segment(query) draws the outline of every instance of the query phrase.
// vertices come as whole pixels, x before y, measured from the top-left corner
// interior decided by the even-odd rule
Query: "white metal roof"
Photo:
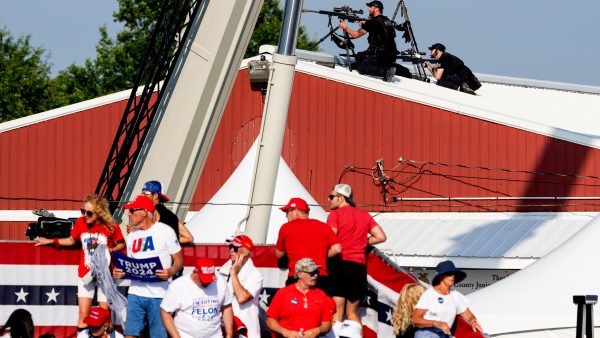
[[[600,106],[600,87],[589,86],[480,74],[481,80],[485,81],[477,96],[469,95],[437,86],[433,83],[426,83],[422,81],[397,77],[390,83],[383,82],[380,78],[361,75],[356,72],[351,72],[345,67],[337,66],[333,68],[321,65],[307,59],[316,60],[332,64],[341,62],[339,58],[327,54],[301,51],[297,51],[299,58],[296,71],[374,91],[473,117],[596,148],[600,148]],[[274,52],[275,46],[261,46],[261,52],[267,53]]]
[[[600,250],[598,243],[600,236],[600,215],[591,221],[564,243],[533,264],[490,286],[469,294],[470,307],[482,325],[485,331],[493,335],[512,337],[530,337],[526,332],[531,332],[574,327],[576,322],[576,306],[573,302],[572,295],[598,295],[600,291],[600,271],[597,267]],[[600,315],[600,308],[597,304],[593,309],[595,319]],[[532,335],[531,337],[543,337],[543,335]]]
[[[517,332],[513,333],[499,334],[493,334],[489,336],[499,338],[571,338],[576,337],[576,328],[560,328],[558,329],[549,329],[530,331]],[[594,330],[595,337],[600,334],[600,329],[596,326]],[[575,313],[572,314],[575,316]]]
[[[402,266],[431,267],[445,259],[452,259],[460,268],[497,269],[521,269],[541,258],[575,234],[598,213],[499,213],[382,213],[375,215],[375,219],[382,226],[389,240],[377,246],[379,249],[393,256],[396,262]]]
[[[579,85],[482,74],[478,74],[484,83],[477,96],[469,95],[420,81],[396,77],[393,82],[387,83],[378,78],[360,75],[356,72],[350,72],[344,67],[329,68],[304,59],[311,59],[327,62],[340,63],[340,58],[325,54],[298,50],[299,59],[296,71],[344,83],[431,106],[541,134],[593,147],[600,148],[600,105],[600,87]],[[120,92],[18,119],[0,124],[0,132],[6,131],[125,99],[129,97],[131,90]],[[261,52],[271,52],[276,48],[272,46],[261,46]],[[245,68],[250,58],[242,61],[241,68]]]
[[[54,109],[5,122],[0,124],[0,133],[23,127],[37,123],[64,116],[93,108],[128,99],[131,94],[131,90],[127,90],[115,93],[84,101]],[[140,95],[144,87],[139,87],[136,95]]]

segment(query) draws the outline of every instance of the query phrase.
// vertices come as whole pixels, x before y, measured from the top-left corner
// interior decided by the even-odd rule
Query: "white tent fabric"
[[[600,271],[597,267],[597,262],[600,255],[600,246],[597,241],[600,237],[600,216],[596,216],[581,230],[568,240],[535,263],[505,279],[469,295],[470,307],[478,318],[486,332],[496,337],[539,337],[540,331],[556,329],[556,333],[576,326],[576,315],[577,307],[572,301],[572,295],[600,295]],[[594,306],[594,318],[600,318],[600,306]]]
[[[194,237],[196,243],[222,243],[228,238],[235,234],[237,224],[246,216],[248,209],[247,205],[249,200],[251,180],[253,173],[256,154],[257,143],[255,142],[239,165],[225,183],[210,200],[186,225]],[[266,244],[275,244],[280,227],[287,221],[283,212],[279,210],[279,206],[286,205],[291,197],[300,197],[307,201],[310,207],[310,218],[326,221],[327,215],[310,194],[302,185],[281,157],[278,171],[273,201],[274,205],[271,212]]]

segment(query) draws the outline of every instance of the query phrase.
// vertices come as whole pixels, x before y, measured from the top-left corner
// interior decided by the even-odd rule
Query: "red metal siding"
[[[125,102],[119,102],[38,123],[29,126],[0,133],[0,161],[2,165],[2,171],[0,175],[0,209],[17,210],[41,208],[52,209],[78,209],[83,196],[95,190],[100,172],[103,167],[124,107]]]
[[[427,162],[512,170],[517,171],[491,170],[453,166],[425,165],[421,174],[417,175],[419,168],[398,166],[402,173],[387,172],[398,183],[416,177],[399,197],[529,197],[598,196],[595,179],[533,174],[528,172],[560,173],[570,175],[599,176],[595,164],[599,159],[599,150],[450,112],[304,74],[297,72],[291,101],[282,155],[303,184],[322,205],[327,206],[326,194],[346,167],[372,168],[378,158],[385,158],[385,169],[396,167],[398,157]],[[225,181],[247,150],[258,133],[262,103],[259,93],[250,90],[246,71],[242,71],[236,83],[222,122],[218,135],[201,179],[201,187],[196,195],[196,201],[207,201]],[[368,175],[350,172],[342,179],[355,187],[358,201],[372,210],[435,211],[522,211],[599,210],[596,201],[543,201],[529,200],[444,202],[438,201],[393,203],[394,207],[384,207],[379,192]],[[233,137],[237,125],[238,134],[243,129],[244,141]],[[235,108],[254,106],[255,112]],[[234,146],[237,150],[229,154],[226,149]],[[587,206],[563,206],[568,204],[587,204]]]
[[[328,207],[327,195],[346,167],[355,167],[358,171],[345,173],[342,180],[354,186],[357,202],[370,210],[421,211],[523,211],[600,210],[597,201],[534,201],[401,201],[384,207],[378,187],[373,184],[369,170],[377,159],[383,158],[387,174],[394,179],[403,198],[527,196],[599,196],[598,179],[572,176],[600,176],[600,150],[477,119],[301,73],[296,73],[282,153],[283,157],[306,188],[323,206]],[[39,123],[0,134],[0,210],[55,209],[78,209],[80,200],[88,193],[94,191],[127,100]],[[198,210],[220,188],[243,158],[259,132],[264,100],[262,93],[251,89],[247,70],[241,70],[238,75],[193,200],[192,210]],[[399,157],[417,161],[535,172],[560,173],[568,176],[537,175],[530,173],[417,163],[413,165],[398,164]],[[5,221],[2,225],[2,238],[15,236]]]

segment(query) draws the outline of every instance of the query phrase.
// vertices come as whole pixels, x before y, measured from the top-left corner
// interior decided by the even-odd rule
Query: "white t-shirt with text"
[[[468,301],[466,297],[459,292],[453,289],[448,295],[443,295],[439,293],[432,287],[430,287],[422,294],[415,307],[417,309],[422,309],[427,310],[423,318],[428,320],[432,320],[446,322],[451,328],[457,315],[461,314],[468,309]]]
[[[181,251],[181,247],[173,229],[161,222],[156,222],[153,226],[146,230],[136,230],[127,235],[126,241],[128,256],[138,259],[155,257],[159,257],[163,269],[169,269],[172,265],[172,255]],[[151,298],[162,298],[168,287],[170,281],[165,281],[153,283],[148,283],[132,280],[128,293],[139,296]]]
[[[231,294],[228,289],[225,281],[217,275],[216,280],[205,288],[198,286],[192,279],[190,273],[177,279],[171,283],[161,303],[161,308],[170,313],[175,313],[174,322],[177,329],[182,338],[211,338],[222,337],[221,324],[221,307],[231,304]]]

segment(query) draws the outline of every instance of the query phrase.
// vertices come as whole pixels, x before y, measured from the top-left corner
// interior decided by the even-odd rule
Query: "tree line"
[[[48,53],[44,48],[32,46],[29,35],[14,37],[7,28],[0,28],[0,122],[3,122],[132,88],[138,69],[138,64],[144,54],[162,5],[163,0],[118,0],[119,8],[113,15],[114,21],[122,23],[123,27],[113,39],[108,35],[106,25],[99,28],[100,38],[96,45],[96,55],[94,59],[87,58],[82,65],[72,64],[52,78]],[[283,13],[278,0],[265,0],[244,57],[257,56],[259,47],[264,44],[277,44],[282,22]],[[300,27],[297,48],[315,50],[312,46],[315,42],[308,37],[305,28]]]

